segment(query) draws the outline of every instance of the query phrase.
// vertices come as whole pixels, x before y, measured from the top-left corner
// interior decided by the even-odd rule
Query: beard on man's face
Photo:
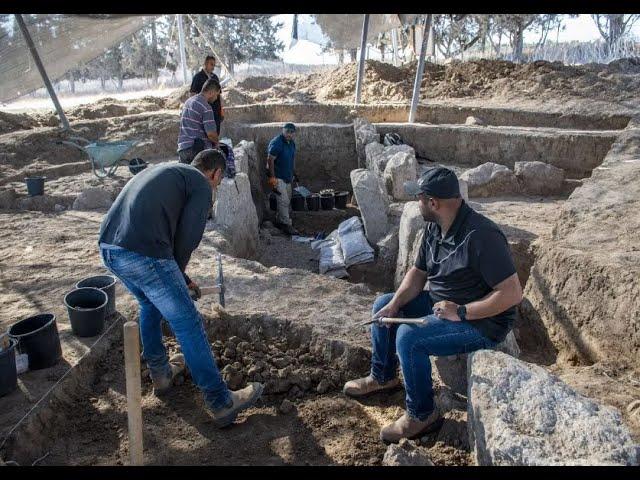
[[[426,201],[419,201],[419,207],[421,214],[423,218],[426,222],[434,222],[436,221],[436,217],[434,213],[430,208],[428,205],[428,200]]]

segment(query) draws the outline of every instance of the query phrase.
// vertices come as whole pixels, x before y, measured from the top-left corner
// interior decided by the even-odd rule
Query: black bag
[[[401,145],[404,143],[400,135],[396,133],[388,133],[384,135],[383,141],[383,145],[386,146],[397,145]]]

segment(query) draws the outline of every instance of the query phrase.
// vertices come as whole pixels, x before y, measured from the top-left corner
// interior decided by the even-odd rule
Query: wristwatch
[[[466,321],[466,316],[467,310],[465,305],[459,305],[457,309],[457,314],[461,320],[462,321]]]

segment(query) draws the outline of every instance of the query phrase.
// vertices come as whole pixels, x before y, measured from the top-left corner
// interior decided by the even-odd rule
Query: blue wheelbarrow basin
[[[91,143],[83,147],[83,148],[92,159],[101,167],[108,167],[114,164],[121,159],[124,154],[133,147],[137,143],[134,141],[123,141],[119,142],[99,142]]]

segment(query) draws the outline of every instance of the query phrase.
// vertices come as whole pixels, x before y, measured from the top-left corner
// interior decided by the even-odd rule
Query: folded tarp
[[[345,265],[347,268],[353,265],[372,262],[374,261],[374,251],[367,241],[364,232],[363,226],[359,217],[355,216],[340,223],[338,230],[339,240],[342,250]]]

